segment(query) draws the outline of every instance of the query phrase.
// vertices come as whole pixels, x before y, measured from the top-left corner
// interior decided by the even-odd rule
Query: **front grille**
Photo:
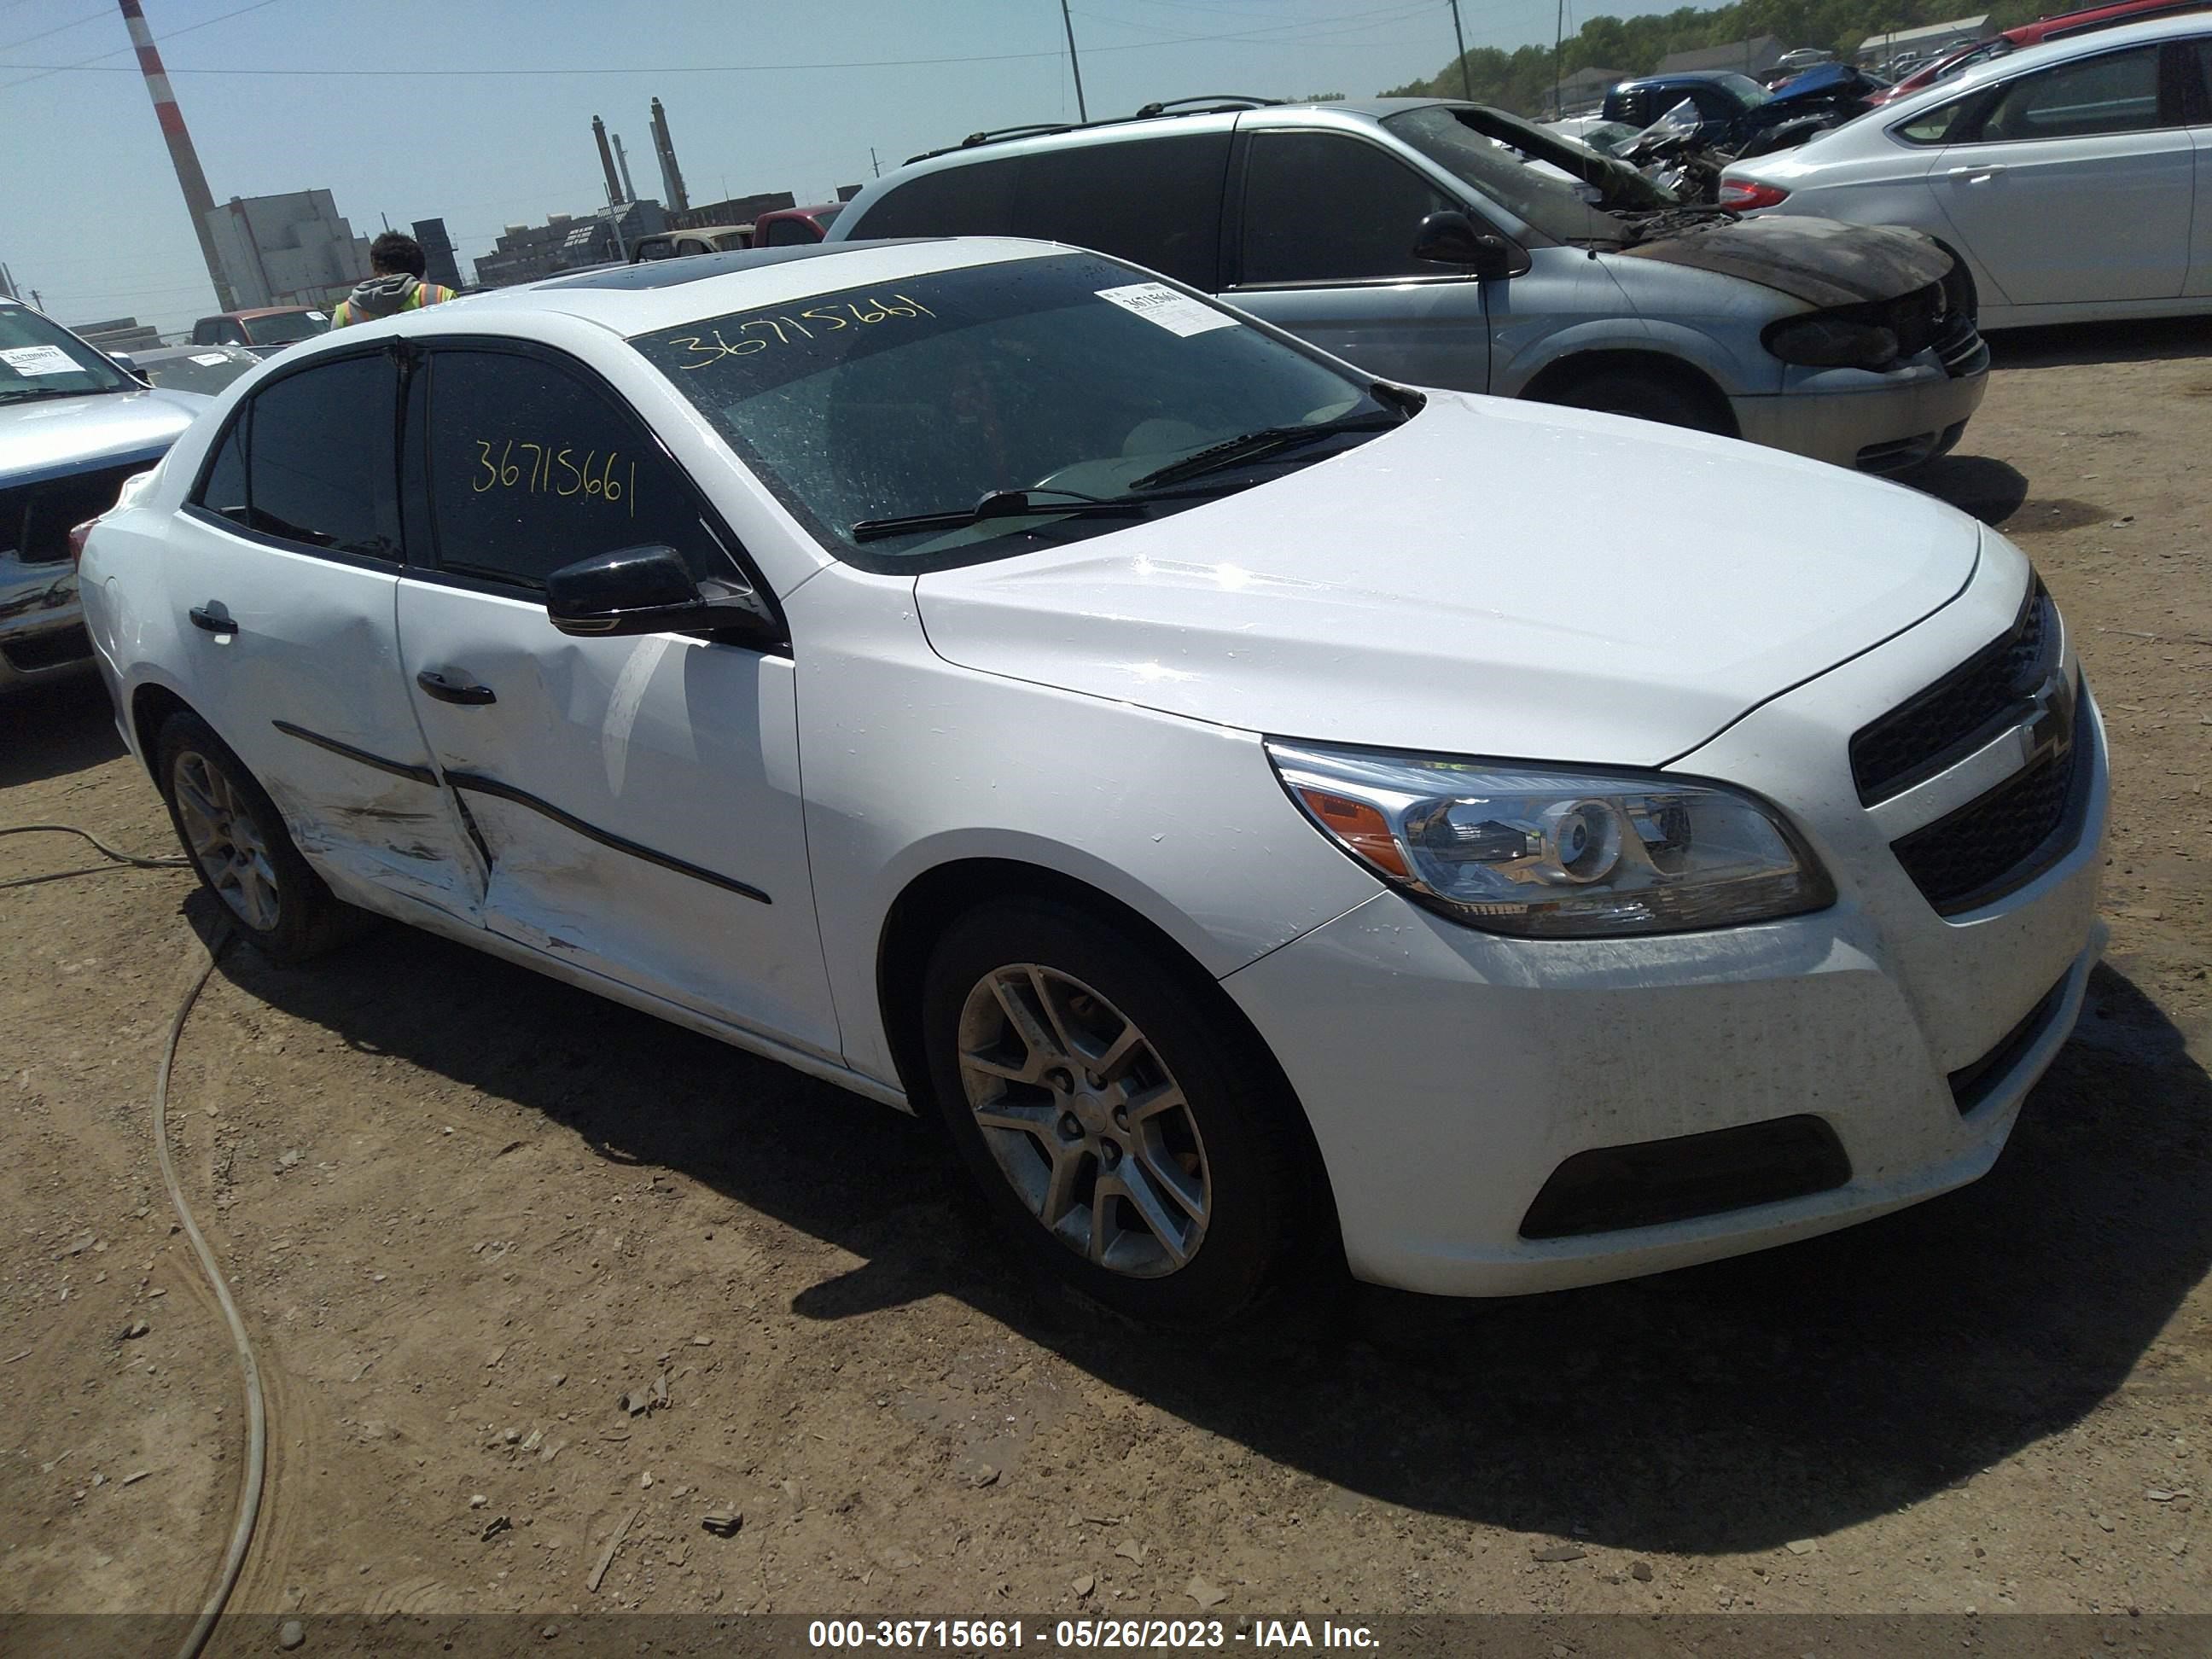
[[[89,658],[93,650],[86,630],[82,625],[74,625],[9,643],[0,648],[9,667],[19,672],[33,672],[53,668]]]
[[[68,530],[114,507],[125,480],[152,465],[143,459],[37,483],[0,489],[0,552],[11,551],[24,563],[57,562],[69,559]]]
[[[1864,726],[1850,738],[1849,756],[1861,804],[1872,806],[1954,765],[2029,711],[2034,696],[2058,661],[2063,641],[2055,605],[2037,580],[2012,626],[2003,635],[1911,699]]]
[[[1830,1126],[1815,1116],[1802,1115],[1705,1133],[1585,1151],[1566,1159],[1555,1170],[1524,1217],[1518,1232],[1528,1239],[1567,1237],[1678,1222],[1831,1190],[1850,1182],[1850,1160]]]
[[[2084,752],[2094,743],[2093,728],[2084,726],[2080,741],[2063,742],[2052,752],[1968,805],[1893,842],[1893,852],[1916,885],[1939,915],[1951,915],[1978,908],[2032,881],[2069,851],[2079,836],[2092,769]]]
[[[2063,975],[2021,1021],[1983,1056],[1948,1075],[1948,1081],[1960,1115],[1969,1115],[1986,1102],[2021,1058],[2040,1039],[2063,1005],[2069,978]]]

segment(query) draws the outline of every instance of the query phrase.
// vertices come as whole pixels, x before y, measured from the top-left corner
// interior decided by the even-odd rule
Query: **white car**
[[[2212,12],[2197,12],[2078,36],[1990,59],[1790,149],[1732,164],[1723,173],[1719,203],[1739,210],[1918,228],[1963,256],[1979,290],[1981,329],[2212,312]]]
[[[1243,1304],[1303,1234],[1370,1280],[1443,1293],[1528,1292],[1674,1267],[1822,1232],[1972,1181],[1996,1159],[2023,1097],[2070,1030],[2093,962],[2107,777],[2101,730],[2054,606],[2000,535],[1929,499],[1772,451],[1613,416],[1381,383],[1270,326],[1105,257],[1030,241],[846,243],[641,265],[505,290],[307,342],[226,395],[88,538],[86,608],[125,739],[149,767],[203,876],[244,933],[281,960],[331,943],[349,905],[428,928],[945,1123],[1018,1249],[1138,1316],[1208,1319]]]

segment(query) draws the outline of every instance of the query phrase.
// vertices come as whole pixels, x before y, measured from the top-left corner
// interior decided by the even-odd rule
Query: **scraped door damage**
[[[834,1060],[839,1047],[814,908],[800,805],[794,679],[789,658],[669,635],[585,640],[556,634],[538,603],[410,578],[400,580],[398,609],[406,684],[445,780],[479,844],[489,873],[483,921],[493,933],[692,1010]]]
[[[402,678],[395,619],[397,573],[276,550],[196,518],[175,520],[179,548],[161,564],[179,641],[191,669],[192,702],[270,791],[299,848],[343,896],[392,910],[391,893],[472,922],[481,917],[482,876],[454,810],[441,791]]]

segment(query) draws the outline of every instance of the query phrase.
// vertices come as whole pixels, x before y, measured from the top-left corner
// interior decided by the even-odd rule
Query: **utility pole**
[[[1554,100],[1552,114],[1555,120],[1562,118],[1562,89],[1561,59],[1563,50],[1565,0],[1558,0],[1558,10],[1555,26],[1554,75]]]
[[[1079,106],[1079,119],[1086,123],[1088,118],[1068,3],[1068,0],[1060,0],[1063,19],[1068,46],[1071,66]]]
[[[1471,75],[1467,61],[1467,55],[1461,21],[1459,0],[1449,0],[1459,55],[1458,60],[1462,79],[1463,95],[1469,101],[1473,101]]]

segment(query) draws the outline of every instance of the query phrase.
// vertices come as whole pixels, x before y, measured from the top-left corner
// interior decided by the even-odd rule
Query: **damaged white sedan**
[[[1932,1196],[1986,1171],[2075,1018],[2093,962],[2107,777],[2100,725],[2056,610],[2016,549],[1948,507],[1818,464],[1631,420],[1380,382],[1267,325],[1098,255],[1007,241],[853,244],[718,255],[555,279],[307,342],[223,398],[89,535],[85,607],[125,738],[149,768],[201,874],[244,933],[279,960],[331,943],[352,906],[434,930],[944,1122],[1020,1252],[1138,1316],[1206,1319],[1244,1304],[1304,1238],[1374,1282],[1477,1296],[1581,1285],[1784,1243]]]

